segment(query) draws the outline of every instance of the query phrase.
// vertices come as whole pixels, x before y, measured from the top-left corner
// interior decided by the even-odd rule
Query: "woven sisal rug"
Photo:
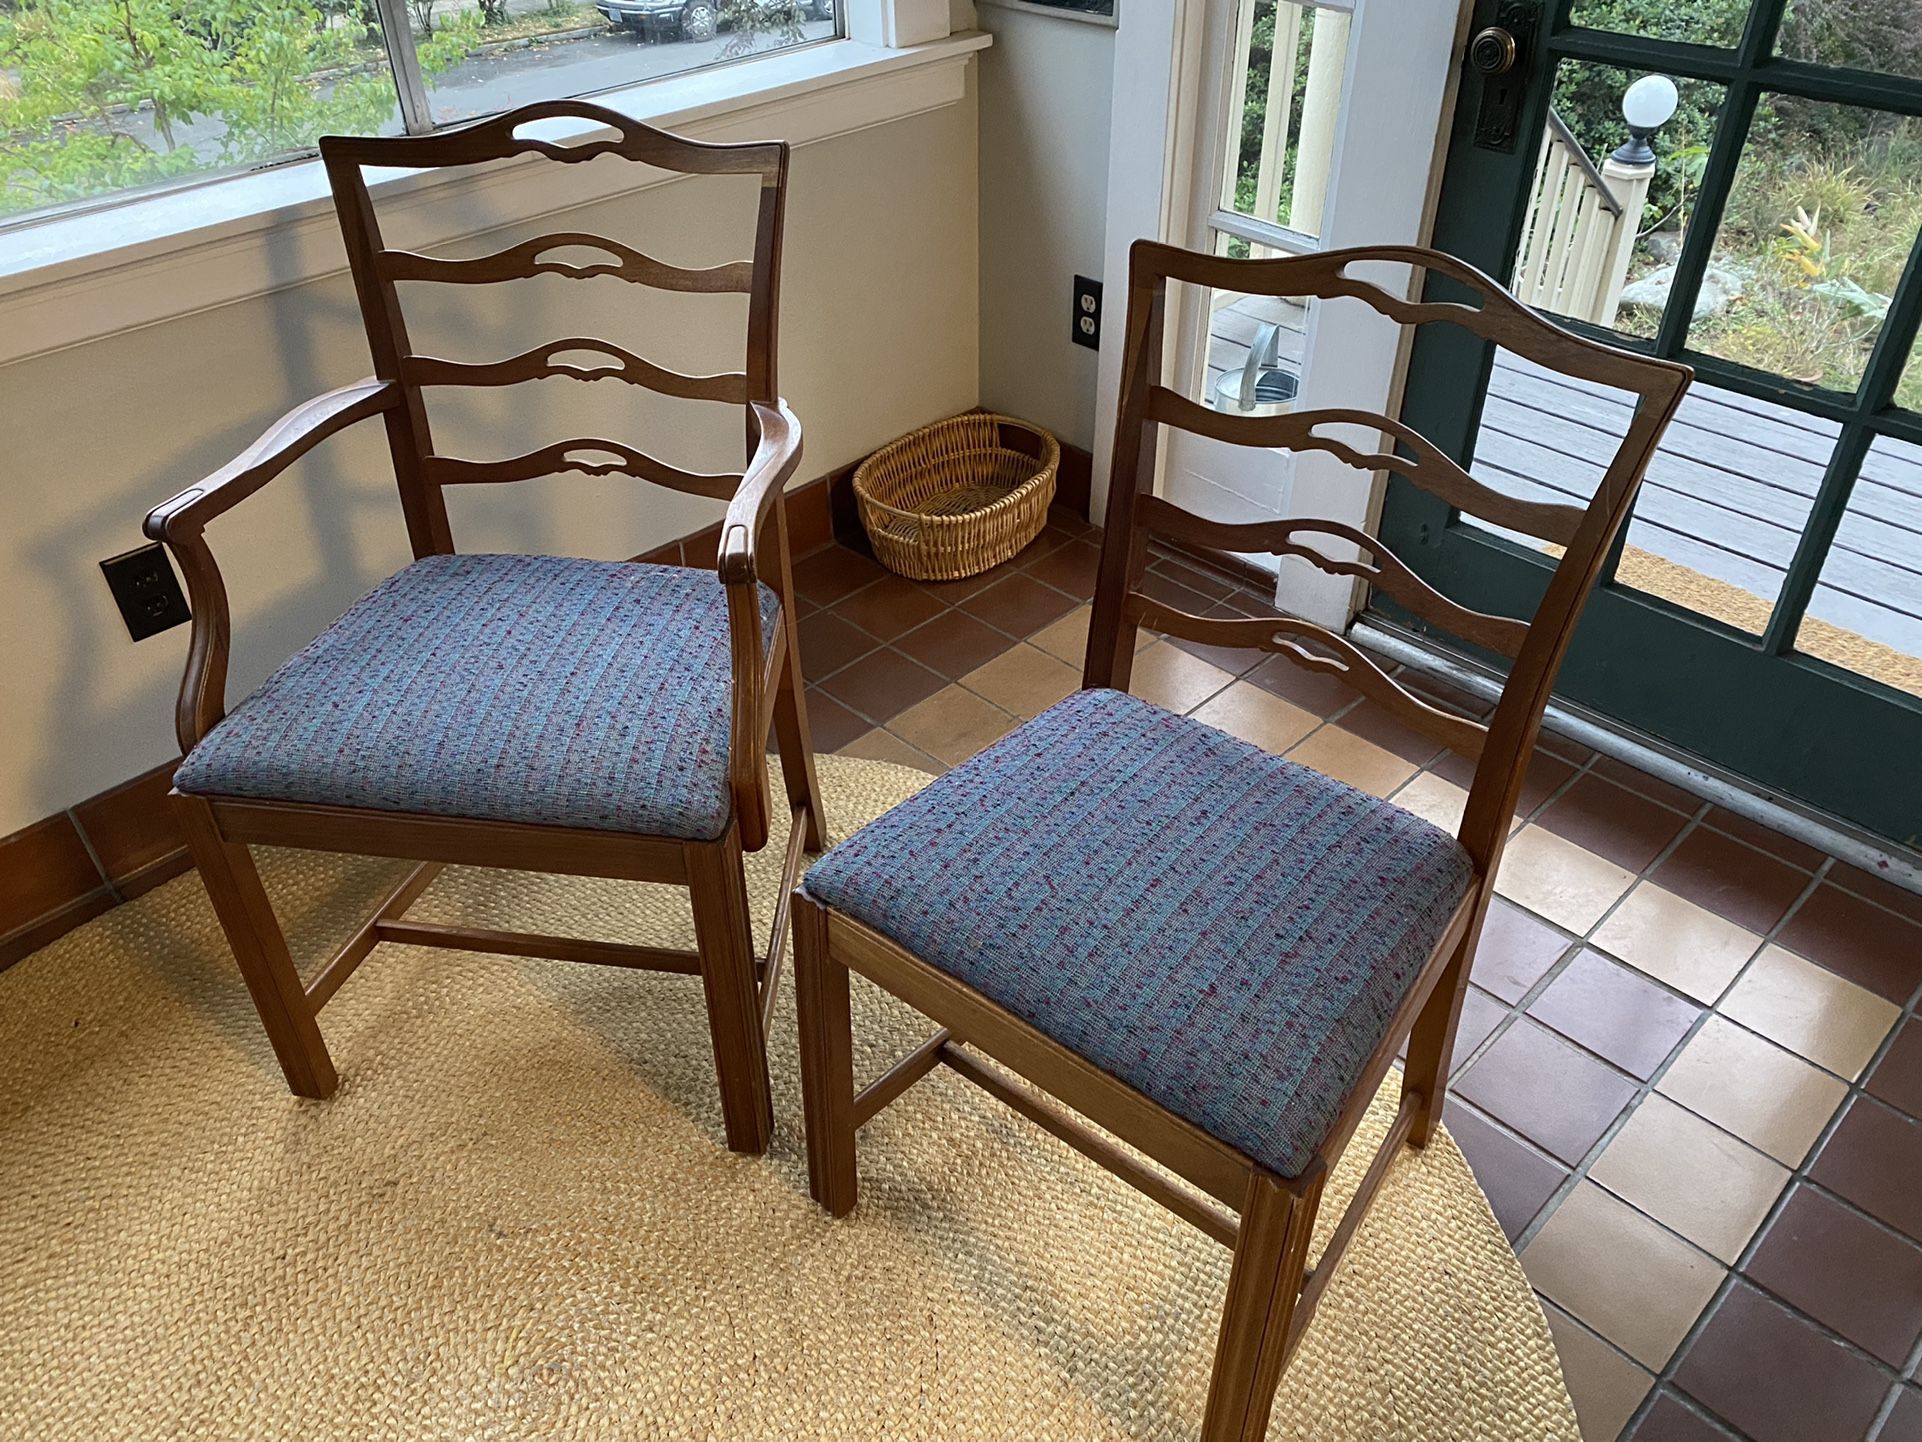
[[[343,1085],[325,1104],[287,1095],[196,877],[186,876],[89,924],[0,976],[0,1438],[228,1438],[259,1442],[382,1439],[1186,1439],[1197,1433],[1229,1254],[954,1076],[937,1071],[862,1132],[860,1208],[833,1223],[806,1197],[791,1004],[772,1043],[779,1130],[769,1158],[745,1160],[723,1150],[699,985],[693,979],[390,946],[378,949],[322,1015]],[[1270,1437],[1327,1442],[1577,1439],[1545,1321],[1457,1149],[1447,1140],[1398,1162],[1284,1382]],[[691,945],[685,893],[633,885],[450,871],[412,915]],[[319,958],[369,906],[394,865],[288,852],[262,858],[298,957]],[[881,763],[822,761],[837,835],[911,793],[925,777]],[[857,1067],[876,1072],[926,1028],[856,979]],[[1332,1224],[1388,1114],[1379,1108],[1332,1185],[1323,1220]],[[759,859],[755,906],[763,917],[776,880],[772,850]]]

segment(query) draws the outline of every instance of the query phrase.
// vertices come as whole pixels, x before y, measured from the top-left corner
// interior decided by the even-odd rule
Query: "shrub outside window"
[[[838,35],[837,0],[0,0],[0,227],[71,209],[116,201],[154,187],[266,166],[309,155],[321,134],[420,132],[540,100],[585,95]]]

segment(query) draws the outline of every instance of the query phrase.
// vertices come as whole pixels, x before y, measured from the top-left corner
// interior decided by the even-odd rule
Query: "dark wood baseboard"
[[[166,800],[177,763],[172,761],[0,840],[0,971],[90,919],[190,869],[184,837]],[[842,538],[865,545],[854,503],[852,463],[798,488],[788,495],[790,547],[798,557]],[[721,528],[716,524],[649,552],[637,559],[659,563],[713,566]],[[1088,452],[1064,446],[1056,500],[1086,514],[1090,469]]]

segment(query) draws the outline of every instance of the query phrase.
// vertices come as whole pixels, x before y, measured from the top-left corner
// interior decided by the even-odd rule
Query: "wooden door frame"
[[[1571,0],[1545,0],[1535,79],[1516,125],[1523,138],[1542,134],[1557,64],[1569,59],[1710,81],[1727,87],[1720,120],[1680,256],[1668,311],[1654,340],[1639,341],[1579,322],[1565,322],[1578,333],[1690,363],[1702,382],[1818,415],[1842,427],[1765,632],[1759,639],[1653,595],[1614,586],[1612,564],[1590,604],[1557,684],[1566,700],[1675,750],[1898,844],[1917,845],[1922,787],[1906,793],[1861,758],[1912,754],[1922,736],[1922,702],[1792,647],[1868,448],[1878,436],[1922,445],[1922,416],[1894,408],[1893,397],[1922,319],[1922,235],[1918,237],[1857,391],[1852,397],[1789,382],[1686,347],[1691,303],[1709,262],[1758,99],[1767,91],[1922,116],[1922,82],[1779,58],[1773,52],[1784,3],[1756,4],[1738,44],[1726,50],[1585,29],[1570,24]],[[1391,477],[1379,532],[1444,592],[1477,609],[1524,616],[1537,601],[1551,563],[1503,540],[1457,526],[1453,514]],[[1506,281],[1523,222],[1529,145],[1504,154],[1472,142],[1480,86],[1470,82],[1457,95],[1432,244]],[[1464,463],[1473,452],[1492,355],[1440,332],[1422,338],[1410,362],[1403,416]],[[1373,606],[1389,624],[1424,634],[1431,630],[1378,599]],[[1474,0],[1475,24],[1492,23],[1497,0]],[[1705,709],[1704,696],[1741,699]],[[1470,397],[1461,390],[1466,376],[1478,377]]]

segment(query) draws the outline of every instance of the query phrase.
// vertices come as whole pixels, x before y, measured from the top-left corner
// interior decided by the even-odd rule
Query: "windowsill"
[[[346,268],[320,162],[309,159],[0,233],[0,364],[321,278]],[[955,103],[965,92],[964,63],[993,39],[983,32],[968,32],[918,46],[891,50],[849,39],[823,42],[764,58],[656,79],[592,98],[620,114],[705,139],[785,138],[798,146]],[[555,192],[553,167],[523,160],[476,171],[370,171],[369,182],[389,206],[407,210],[433,203],[430,243],[443,243],[562,208],[592,203],[665,179],[657,171],[640,180],[604,172]],[[556,138],[593,129],[582,123],[553,122]]]

